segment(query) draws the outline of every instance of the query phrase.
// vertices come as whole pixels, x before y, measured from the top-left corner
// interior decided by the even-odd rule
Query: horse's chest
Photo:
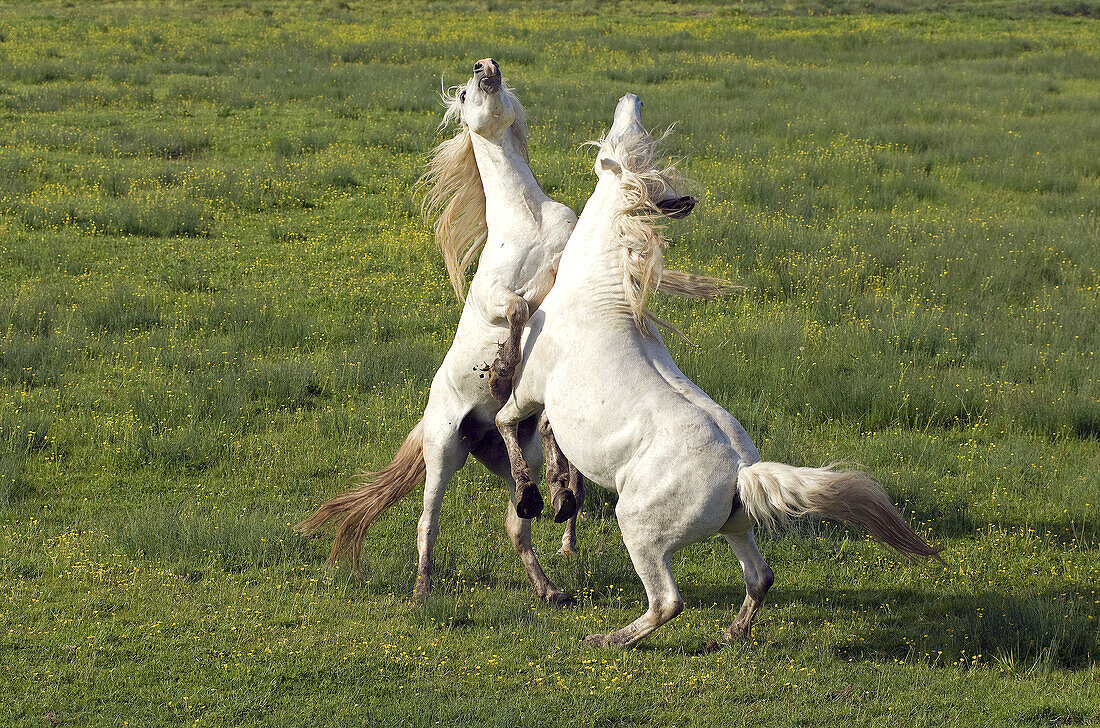
[[[548,288],[552,284],[560,254],[543,246],[525,247],[506,242],[496,253],[492,262],[492,270],[496,279],[507,288],[526,297],[528,293],[534,293],[537,288]]]

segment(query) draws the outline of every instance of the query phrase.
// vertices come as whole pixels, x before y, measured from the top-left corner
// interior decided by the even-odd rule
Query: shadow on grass
[[[846,613],[876,610],[874,627],[862,637],[834,646],[837,656],[861,659],[894,660],[929,654],[939,664],[997,664],[1009,671],[1054,669],[1081,670],[1094,666],[1100,656],[1100,639],[1097,631],[1100,615],[1094,588],[1085,584],[1067,584],[1063,590],[1046,590],[1036,594],[1008,595],[986,592],[971,594],[939,594],[901,589],[863,589],[859,590],[774,588],[769,595],[772,606],[798,602],[811,611]]]
[[[970,506],[963,501],[941,499],[937,504],[922,503],[919,499],[906,501],[902,506],[911,524],[926,524],[931,539],[975,536],[991,529],[1011,534],[1018,534],[1034,537],[1052,546],[1091,550],[1100,548],[1100,523],[1071,517],[1051,519],[975,519],[970,512]],[[806,519],[791,526],[796,531],[805,525],[815,523],[815,519]]]

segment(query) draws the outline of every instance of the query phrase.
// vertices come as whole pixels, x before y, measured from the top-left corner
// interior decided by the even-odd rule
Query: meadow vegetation
[[[170,725],[762,725],[1074,725],[1100,722],[1100,379],[1095,358],[1100,341],[1100,36],[1095,3],[822,3],[434,3],[0,4],[0,657],[0,711],[5,725]],[[460,309],[412,193],[427,153],[440,139],[439,83],[465,80],[475,58],[496,57],[532,116],[531,161],[546,191],[579,210],[595,182],[583,141],[598,136],[621,93],[639,93],[650,124],[678,123],[668,145],[701,200],[693,216],[671,226],[670,264],[745,283],[744,295],[703,305],[658,299],[654,308],[690,337],[668,343],[683,370],[746,425],[765,458],[812,466],[844,459],[876,474],[922,533],[941,545],[948,566],[909,563],[841,526],[816,520],[759,540],[778,577],[750,642],[703,654],[744,593],[739,569],[722,541],[687,548],[674,562],[688,610],[632,653],[585,649],[579,638],[629,621],[645,603],[613,518],[613,497],[591,492],[575,558],[555,556],[559,528],[538,521],[534,538],[550,577],[581,600],[567,612],[536,603],[502,528],[504,492],[478,465],[467,465],[446,498],[436,559],[437,593],[421,608],[410,603],[419,499],[412,497],[379,520],[367,542],[363,578],[323,566],[327,543],[301,540],[290,528],[361,469],[383,466],[420,415],[431,376],[448,346]]]

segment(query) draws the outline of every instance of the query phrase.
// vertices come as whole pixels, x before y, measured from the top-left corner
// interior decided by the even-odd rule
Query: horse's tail
[[[707,300],[735,293],[744,290],[744,286],[737,285],[723,279],[705,275],[689,273],[671,269],[665,269],[662,273],[657,289],[659,293],[691,299]]]
[[[414,427],[398,450],[390,464],[380,471],[358,475],[354,479],[359,484],[342,494],[335,496],[324,503],[310,516],[295,526],[295,530],[308,536],[323,529],[331,520],[340,518],[334,532],[334,541],[327,563],[331,565],[341,556],[347,558],[354,571],[358,574],[361,545],[368,527],[382,512],[410,493],[425,476],[426,469],[423,451],[423,426],[421,421]]]
[[[908,524],[897,510],[881,486],[867,474],[856,471],[837,470],[832,466],[821,468],[796,467],[776,462],[758,462],[740,469],[737,480],[742,505],[753,522],[771,527],[795,517],[814,513],[861,527],[874,538],[908,556],[932,557],[942,562],[938,547],[929,546]]]

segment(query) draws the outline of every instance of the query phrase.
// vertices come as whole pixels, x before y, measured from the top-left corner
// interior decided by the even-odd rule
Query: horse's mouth
[[[500,75],[493,75],[491,76],[482,76],[479,80],[479,87],[484,91],[490,93],[494,93],[499,91],[502,85],[502,80]]]

